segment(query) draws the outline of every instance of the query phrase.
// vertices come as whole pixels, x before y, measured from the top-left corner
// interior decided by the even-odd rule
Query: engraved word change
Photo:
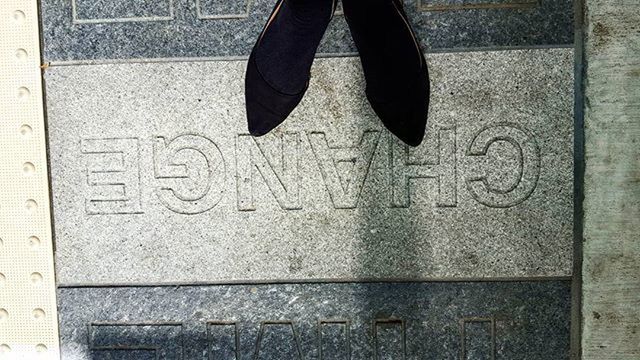
[[[357,209],[366,184],[383,183],[384,194],[376,194],[385,201],[380,205],[392,208],[409,208],[412,202],[411,195],[417,190],[416,179],[430,180],[435,194],[433,206],[446,208],[457,207],[461,191],[466,191],[477,203],[494,208],[513,207],[527,200],[535,190],[539,178],[541,153],[535,137],[527,129],[515,124],[502,123],[481,128],[468,140],[461,142],[462,148],[458,151],[459,141],[455,128],[440,128],[418,149],[409,148],[386,132],[365,130],[355,144],[337,146],[331,136],[322,132],[290,132],[259,139],[247,134],[236,134],[233,146],[222,147],[202,134],[184,134],[171,138],[156,136],[151,139],[150,154],[143,157],[145,144],[141,138],[120,138],[82,139],[80,148],[85,164],[85,209],[87,214],[130,214],[143,213],[143,190],[150,189],[163,207],[180,214],[199,214],[210,210],[219,205],[225,196],[234,196],[236,211],[256,211],[262,202],[271,201],[268,197],[256,196],[258,182],[262,182],[281,210],[300,210],[304,208],[305,191],[326,192],[332,207],[336,209]],[[314,188],[303,187],[309,180],[309,170],[302,171],[302,165],[312,164],[322,180],[312,181]],[[380,163],[383,171],[371,172],[374,159]],[[230,180],[236,186],[228,186]]]

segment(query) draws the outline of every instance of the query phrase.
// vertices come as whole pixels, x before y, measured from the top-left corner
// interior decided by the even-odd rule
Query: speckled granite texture
[[[309,93],[288,120],[265,138],[247,136],[243,91],[244,61],[185,62],[51,67],[46,72],[49,142],[55,227],[57,280],[62,284],[221,281],[292,279],[401,279],[554,276],[570,276],[572,255],[572,213],[573,50],[551,49],[440,54],[429,55],[434,90],[427,139],[420,148],[409,150],[385,132],[365,99],[358,58],[317,59]]]
[[[159,359],[163,360],[248,359],[280,360],[285,359],[348,359],[359,360],[382,359],[537,359],[552,360],[569,359],[569,322],[570,282],[547,282],[356,284],[322,284],[83,288],[58,288],[58,295],[62,359]]]
[[[247,56],[276,0],[235,1],[209,0],[42,0],[41,5],[44,46],[43,58],[48,61],[159,58]],[[573,42],[573,6],[571,0],[490,0],[406,0],[407,13],[426,49],[548,45],[567,45]],[[337,14],[319,50],[322,53],[342,53],[356,51],[343,16]]]

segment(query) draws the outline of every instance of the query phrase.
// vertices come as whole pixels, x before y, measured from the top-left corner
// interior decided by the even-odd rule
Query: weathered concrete
[[[585,113],[586,157],[584,219],[583,304],[583,358],[596,360],[621,359],[636,360],[640,358],[640,128],[640,0],[613,1],[599,0],[586,0],[586,106]]]
[[[49,68],[46,73],[51,168],[55,224],[57,280],[63,283],[122,283],[312,279],[393,279],[570,276],[572,255],[572,114],[572,49],[535,50],[436,54],[430,56],[433,90],[428,137],[423,146],[410,152],[386,133],[365,100],[358,58],[320,59],[315,64],[310,92],[288,120],[267,137],[255,139],[247,135],[243,93],[244,61],[65,66]]]
[[[63,359],[201,360],[210,359],[314,360],[343,359],[363,360],[380,359],[455,359],[476,360],[503,359],[568,360],[570,287],[568,282],[544,281],[546,282],[416,283],[235,285],[155,287],[58,288]]]

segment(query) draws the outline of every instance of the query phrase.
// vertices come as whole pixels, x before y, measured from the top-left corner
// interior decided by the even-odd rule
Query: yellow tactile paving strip
[[[45,130],[41,76],[37,0],[1,0],[0,5],[0,359],[59,359],[59,352],[52,239],[46,154]]]

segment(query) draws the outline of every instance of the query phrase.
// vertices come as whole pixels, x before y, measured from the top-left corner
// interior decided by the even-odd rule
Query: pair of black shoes
[[[342,0],[344,13],[360,56],[366,81],[366,95],[373,109],[388,130],[410,146],[418,146],[424,138],[427,117],[430,89],[427,65],[420,45],[409,23],[401,0]],[[245,90],[248,126],[249,132],[255,136],[262,136],[283,122],[300,102],[309,85],[310,71],[316,51],[336,8],[336,0],[278,0],[278,1],[249,57],[245,83]]]

